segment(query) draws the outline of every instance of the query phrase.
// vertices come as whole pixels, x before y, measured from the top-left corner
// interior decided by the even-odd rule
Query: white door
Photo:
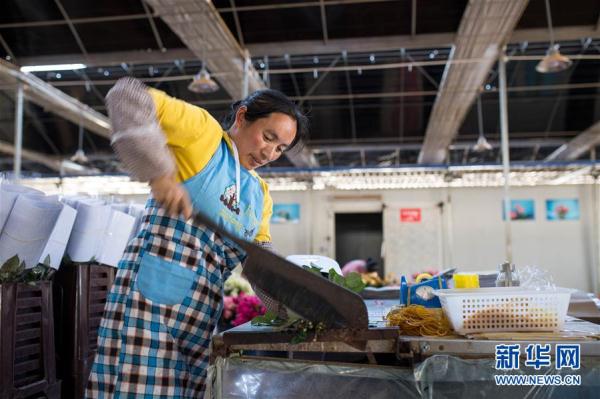
[[[441,208],[435,203],[424,204],[420,203],[412,204],[386,204],[383,219],[383,229],[384,235],[383,254],[387,272],[394,272],[397,276],[404,275],[409,275],[416,272],[421,272],[427,269],[434,269],[441,270],[444,262],[443,243],[443,224]]]

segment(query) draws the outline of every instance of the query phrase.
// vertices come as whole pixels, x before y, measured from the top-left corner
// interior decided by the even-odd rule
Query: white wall
[[[314,204],[312,200],[312,192],[278,192],[276,199],[273,198],[274,202],[283,203],[296,203],[300,204],[300,222],[296,224],[271,224],[271,234],[275,251],[284,256],[292,254],[312,254],[311,247],[312,228],[311,227],[313,218],[312,211]]]
[[[535,199],[535,221],[511,221],[513,261],[517,266],[534,265],[548,270],[559,285],[587,290],[592,288],[590,281],[591,253],[590,244],[592,239],[591,234],[592,212],[590,200],[591,187],[577,186],[516,188],[511,189],[511,199]],[[502,190],[498,189],[479,190],[475,189],[453,190],[452,196],[453,205],[454,262],[465,270],[478,270],[492,268],[504,259],[504,229],[501,219]],[[548,221],[546,217],[545,200],[552,199],[579,198],[581,215],[579,221]]]
[[[475,271],[495,269],[505,259],[504,226],[502,219],[502,188],[457,188],[453,189],[418,189],[367,191],[334,191],[272,192],[274,203],[300,203],[300,222],[296,224],[271,224],[271,231],[275,248],[281,255],[298,254],[321,254],[335,258],[334,216],[336,212],[361,212],[384,211],[384,235],[386,254],[386,271],[393,271],[398,275],[408,273],[430,267],[432,258],[441,259],[439,267],[455,266],[464,271]],[[558,285],[592,291],[591,267],[594,261],[592,235],[593,224],[592,207],[592,186],[543,186],[533,187],[511,188],[511,199],[534,199],[536,207],[535,221],[512,221],[513,261],[518,267],[534,265],[550,271]],[[394,241],[392,236],[407,230],[398,229],[399,217],[397,209],[401,207],[422,207],[432,209],[440,202],[444,202],[445,215],[442,222],[441,247],[433,248],[431,242],[421,242],[417,234],[411,234],[408,241],[402,239]],[[579,221],[546,221],[545,199],[558,199],[563,198],[579,198],[581,215]],[[145,202],[146,196],[127,197],[122,200]]]
[[[301,207],[300,224],[272,225],[273,241],[276,249],[283,255],[295,253],[312,253],[335,257],[333,220],[335,212],[345,211],[364,212],[375,208],[395,209],[401,207],[432,207],[441,201],[445,202],[444,210],[448,213],[442,224],[443,259],[438,267],[456,266],[465,271],[487,270],[496,268],[505,259],[504,226],[502,219],[502,188],[450,189],[390,190],[361,192],[339,191],[292,192],[272,192],[274,203],[299,203]],[[535,221],[512,221],[513,261],[518,267],[534,265],[550,271],[558,285],[591,291],[592,237],[592,221],[591,186],[543,186],[511,189],[511,199],[535,199]],[[581,215],[579,221],[546,221],[545,199],[579,198]],[[411,272],[431,265],[427,264],[419,265],[416,259],[411,268],[399,260],[406,258],[406,253],[398,253],[402,247],[386,245],[386,270],[399,274]],[[385,227],[400,223],[397,212],[384,212],[384,240],[390,242],[390,229]],[[410,246],[415,251],[428,251],[428,244]]]

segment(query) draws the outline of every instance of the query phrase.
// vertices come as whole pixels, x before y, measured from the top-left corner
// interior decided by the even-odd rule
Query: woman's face
[[[237,148],[241,165],[250,171],[278,159],[295,138],[296,132],[296,121],[288,115],[276,112],[272,113],[267,117],[258,119],[252,122],[245,119],[246,108],[241,106],[236,115],[236,120],[234,125],[230,130],[230,134]]]

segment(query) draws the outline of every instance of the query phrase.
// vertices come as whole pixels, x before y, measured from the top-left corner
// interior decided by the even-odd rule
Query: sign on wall
[[[510,212],[510,216],[511,220],[535,220],[535,203],[533,199],[520,199],[518,200],[511,200]],[[503,220],[505,219],[504,200],[502,203],[503,206],[502,210]]]
[[[400,221],[404,223],[420,223],[421,221],[421,208],[401,208],[400,211]]]
[[[546,201],[546,212],[547,220],[551,221],[562,220],[579,220],[580,212],[579,203],[578,199],[550,199]]]
[[[292,223],[299,223],[300,217],[300,204],[296,203],[289,204],[273,204],[273,214],[271,218],[271,223],[277,224]]]

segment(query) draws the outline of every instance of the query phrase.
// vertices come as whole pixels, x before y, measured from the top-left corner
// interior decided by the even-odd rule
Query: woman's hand
[[[153,196],[167,211],[171,217],[179,217],[179,215],[183,215],[186,220],[192,216],[192,205],[188,193],[181,184],[176,181],[174,176],[170,175],[164,175],[150,181],[150,184]]]

